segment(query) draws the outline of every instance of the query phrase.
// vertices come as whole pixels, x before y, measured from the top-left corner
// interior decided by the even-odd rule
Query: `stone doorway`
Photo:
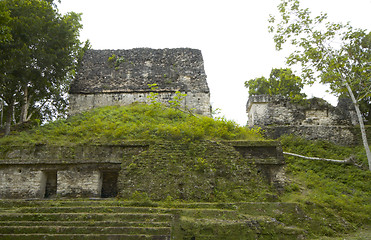
[[[48,198],[55,197],[57,193],[57,171],[46,171],[44,172],[45,180],[45,189],[44,198]]]
[[[118,175],[118,171],[103,171],[102,174],[102,184],[101,197],[104,198],[109,198],[116,197],[118,193],[117,186]]]

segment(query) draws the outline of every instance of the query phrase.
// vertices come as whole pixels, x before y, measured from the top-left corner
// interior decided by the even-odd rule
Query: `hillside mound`
[[[282,165],[282,151],[277,144],[263,140],[258,131],[241,127],[231,121],[194,115],[177,109],[157,104],[153,105],[135,104],[128,106],[110,106],[99,108],[60,120],[26,131],[20,132],[4,138],[0,139],[0,153],[4,162],[30,164],[56,164],[55,170],[61,176],[67,165],[71,166],[68,174],[81,175],[83,170],[76,172],[74,166],[84,164],[86,169],[97,164],[114,164],[114,167],[98,167],[96,174],[108,175],[107,170],[117,181],[118,197],[129,199],[137,198],[155,200],[216,201],[243,201],[264,200],[269,196],[276,195],[276,192],[258,171],[265,171],[269,176],[270,170],[262,169],[258,170],[254,160],[272,161],[271,165]],[[240,146],[234,146],[229,141],[254,142]],[[244,157],[238,149],[248,151]],[[264,149],[264,160],[259,156]],[[277,161],[277,151],[281,151],[280,157]],[[91,166],[85,166],[88,163],[95,163]],[[117,173],[112,173],[113,169],[117,169]],[[57,165],[66,165],[58,168]]]
[[[58,120],[30,130],[17,133],[7,137],[0,139],[0,144],[37,144],[41,143],[53,144],[86,143],[115,143],[125,140],[160,140],[158,139],[190,141],[210,139],[215,140],[261,140],[263,139],[258,131],[238,126],[235,122],[227,120],[223,118],[215,119],[208,117],[195,115],[161,105],[134,104],[129,106],[109,106],[95,109],[64,119]]]

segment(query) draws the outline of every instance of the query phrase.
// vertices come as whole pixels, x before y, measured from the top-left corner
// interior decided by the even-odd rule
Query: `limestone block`
[[[42,171],[38,170],[34,170],[30,167],[12,166],[2,167],[0,170],[0,198],[40,198],[42,193],[41,188],[42,175]]]
[[[89,169],[69,168],[70,169],[58,171],[57,176],[57,181],[58,185],[57,190],[57,195],[63,197],[100,197],[101,193],[102,182],[101,177],[100,171],[96,170]]]
[[[150,99],[148,97],[150,94],[150,92],[137,92],[135,93],[108,93],[86,94],[70,94],[70,109],[69,114],[73,115],[74,114],[89,110],[97,107],[110,106],[120,106],[129,105],[133,103],[150,103]],[[181,108],[187,108],[194,111],[195,113],[200,114],[206,116],[211,116],[210,96],[209,93],[191,93],[182,92],[188,94],[181,103]],[[155,100],[168,106],[170,100],[173,100],[176,95],[176,92],[159,92]]]

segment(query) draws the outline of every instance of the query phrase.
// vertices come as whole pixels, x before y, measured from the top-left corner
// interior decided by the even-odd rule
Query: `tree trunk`
[[[362,138],[363,144],[365,149],[368,162],[369,169],[371,172],[371,153],[368,142],[363,119],[362,115],[360,110],[356,99],[349,85],[346,81],[342,80],[345,84],[349,94],[351,98],[356,111],[356,112],[359,122]]]
[[[8,110],[6,115],[5,132],[5,136],[9,135],[10,133],[10,129],[13,116],[14,104],[14,100],[11,100],[13,101],[8,104]]]
[[[20,123],[23,123],[27,121],[28,119],[28,111],[30,104],[30,97],[28,93],[28,89],[27,84],[23,89],[24,97],[23,95],[23,100],[21,108],[20,121]]]
[[[1,114],[0,127],[3,127],[3,123],[4,109],[4,100],[1,100],[1,104],[0,102],[1,106]]]

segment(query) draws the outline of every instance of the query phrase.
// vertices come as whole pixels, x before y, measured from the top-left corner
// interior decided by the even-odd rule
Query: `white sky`
[[[83,13],[82,20],[84,27],[81,33],[81,41],[89,39],[93,49],[128,49],[141,47],[158,48],[171,48],[186,47],[200,49],[203,55],[207,79],[211,94],[211,103],[214,109],[219,108],[225,117],[242,125],[246,125],[247,117],[245,111],[245,107],[248,97],[247,90],[244,86],[244,81],[263,76],[268,77],[272,68],[285,67],[284,58],[287,54],[275,51],[272,35],[267,32],[269,14],[275,14],[279,0],[152,0],[62,0],[58,7],[61,13],[72,11],[79,13]],[[324,12],[328,13],[330,20],[337,22],[346,22],[350,21],[353,27],[371,30],[371,0],[301,0],[302,5],[309,8],[315,13]],[[308,96],[324,97],[333,104],[336,104],[336,98],[327,95],[323,86],[316,86],[305,89]]]

